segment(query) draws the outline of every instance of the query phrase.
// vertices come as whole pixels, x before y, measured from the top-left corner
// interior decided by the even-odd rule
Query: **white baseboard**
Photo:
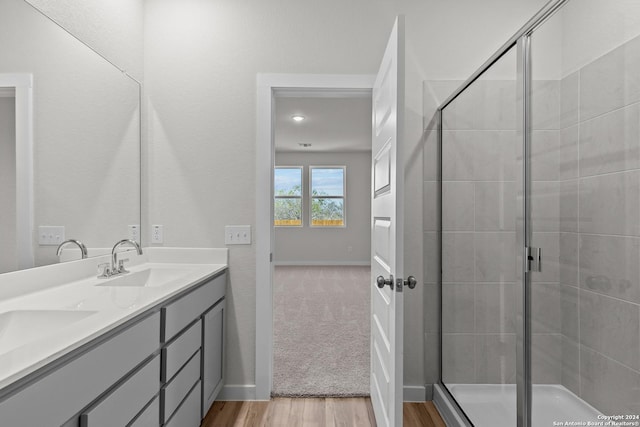
[[[274,266],[370,266],[371,264],[370,260],[365,261],[274,261]]]
[[[256,385],[224,385],[221,391],[216,400],[223,401],[249,401],[256,400]]]
[[[403,402],[422,402],[426,401],[426,386],[403,386]]]

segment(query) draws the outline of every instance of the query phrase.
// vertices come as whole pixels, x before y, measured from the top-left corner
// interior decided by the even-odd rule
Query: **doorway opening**
[[[29,74],[0,74],[0,183],[0,196],[4,202],[4,208],[0,208],[0,216],[7,219],[0,228],[4,238],[0,250],[4,256],[0,260],[0,273],[34,267],[33,244],[33,158],[33,76]]]
[[[269,399],[274,388],[274,298],[274,268],[277,263],[276,227],[274,225],[274,168],[276,164],[276,119],[278,99],[288,100],[295,99],[331,99],[368,98],[370,102],[374,76],[364,75],[286,75],[262,74],[258,76],[257,147],[257,162],[256,235],[270,237],[256,241],[257,292],[256,351],[256,399]],[[335,286],[342,289],[349,286],[349,278],[327,272],[325,275],[335,276],[327,278],[320,284],[311,286]],[[311,207],[311,199],[301,210],[301,220],[304,215],[310,229],[312,218],[307,214]],[[328,262],[321,260],[319,264],[307,265],[317,269]],[[335,232],[339,227],[328,227],[319,231]],[[305,172],[304,167],[300,174],[310,180],[309,169]],[[345,210],[348,216],[350,200],[345,199]],[[342,162],[331,162],[331,166],[343,166]],[[321,247],[312,242],[305,248]],[[310,270],[306,274],[310,276],[319,275]],[[346,229],[350,229],[350,224],[346,216]],[[299,264],[287,266],[291,268],[303,266]],[[367,169],[366,175],[370,180],[370,169]],[[370,312],[368,307],[369,303],[367,296],[367,317]],[[361,264],[348,267],[367,267]],[[365,358],[368,363],[369,355],[365,351]],[[368,119],[370,125],[371,117],[369,109]],[[370,186],[365,195],[370,196]],[[347,267],[337,266],[334,258],[333,267]],[[354,244],[350,251],[355,252]],[[370,232],[368,219],[366,225]],[[349,247],[343,248],[348,253]],[[305,142],[297,140],[296,144]],[[348,169],[344,175],[349,176]],[[370,249],[366,251],[370,257]]]
[[[316,92],[312,96],[289,91],[274,94],[274,138],[275,156],[273,202],[274,210],[273,339],[273,396],[284,397],[308,396],[343,397],[369,395],[370,298],[371,208],[371,93],[367,91],[343,93]]]

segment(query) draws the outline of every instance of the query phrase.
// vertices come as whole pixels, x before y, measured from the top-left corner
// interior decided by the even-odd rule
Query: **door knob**
[[[392,274],[389,279],[386,279],[382,276],[378,276],[376,279],[377,286],[382,289],[385,285],[389,285],[393,290],[393,283],[394,283]]]
[[[410,276],[404,281],[404,285],[410,287],[408,288],[413,289],[416,287],[417,283],[417,281],[415,277],[414,276]]]

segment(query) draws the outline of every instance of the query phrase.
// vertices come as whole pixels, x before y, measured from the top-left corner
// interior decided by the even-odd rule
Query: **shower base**
[[[448,387],[451,393],[473,423],[475,427],[512,427],[516,425],[516,385],[484,384],[449,384]],[[598,419],[600,412],[561,385],[533,385],[532,406],[532,427],[548,427],[553,426],[554,422],[561,423],[555,425],[564,425],[567,421],[581,422],[585,423],[603,421]]]

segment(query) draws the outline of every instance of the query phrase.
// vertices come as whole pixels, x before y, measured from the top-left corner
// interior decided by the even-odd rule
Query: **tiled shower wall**
[[[543,248],[543,272],[533,274],[533,383],[562,384],[604,413],[640,413],[640,77],[640,39],[634,39],[560,80],[536,80],[533,85],[532,113],[533,245]],[[445,383],[515,383],[515,249],[514,226],[516,195],[514,171],[520,146],[515,134],[515,103],[510,113],[506,103],[514,101],[515,82],[502,80],[477,81],[451,108],[446,110],[443,155],[443,367]],[[438,268],[437,143],[435,109],[461,82],[457,81],[426,81],[425,90],[424,212],[425,274],[429,283],[426,295],[427,313],[437,312],[437,274]],[[427,363],[438,364],[438,319],[426,318]]]
[[[515,263],[512,255],[515,249],[515,141],[516,137],[515,80],[478,80],[445,109],[443,117],[443,171],[442,265],[443,331],[443,378],[446,383],[515,383]]]
[[[640,76],[640,38],[635,38],[562,79],[561,83],[559,169],[559,200],[560,238],[559,275],[561,286],[562,384],[604,413],[640,413]]]

